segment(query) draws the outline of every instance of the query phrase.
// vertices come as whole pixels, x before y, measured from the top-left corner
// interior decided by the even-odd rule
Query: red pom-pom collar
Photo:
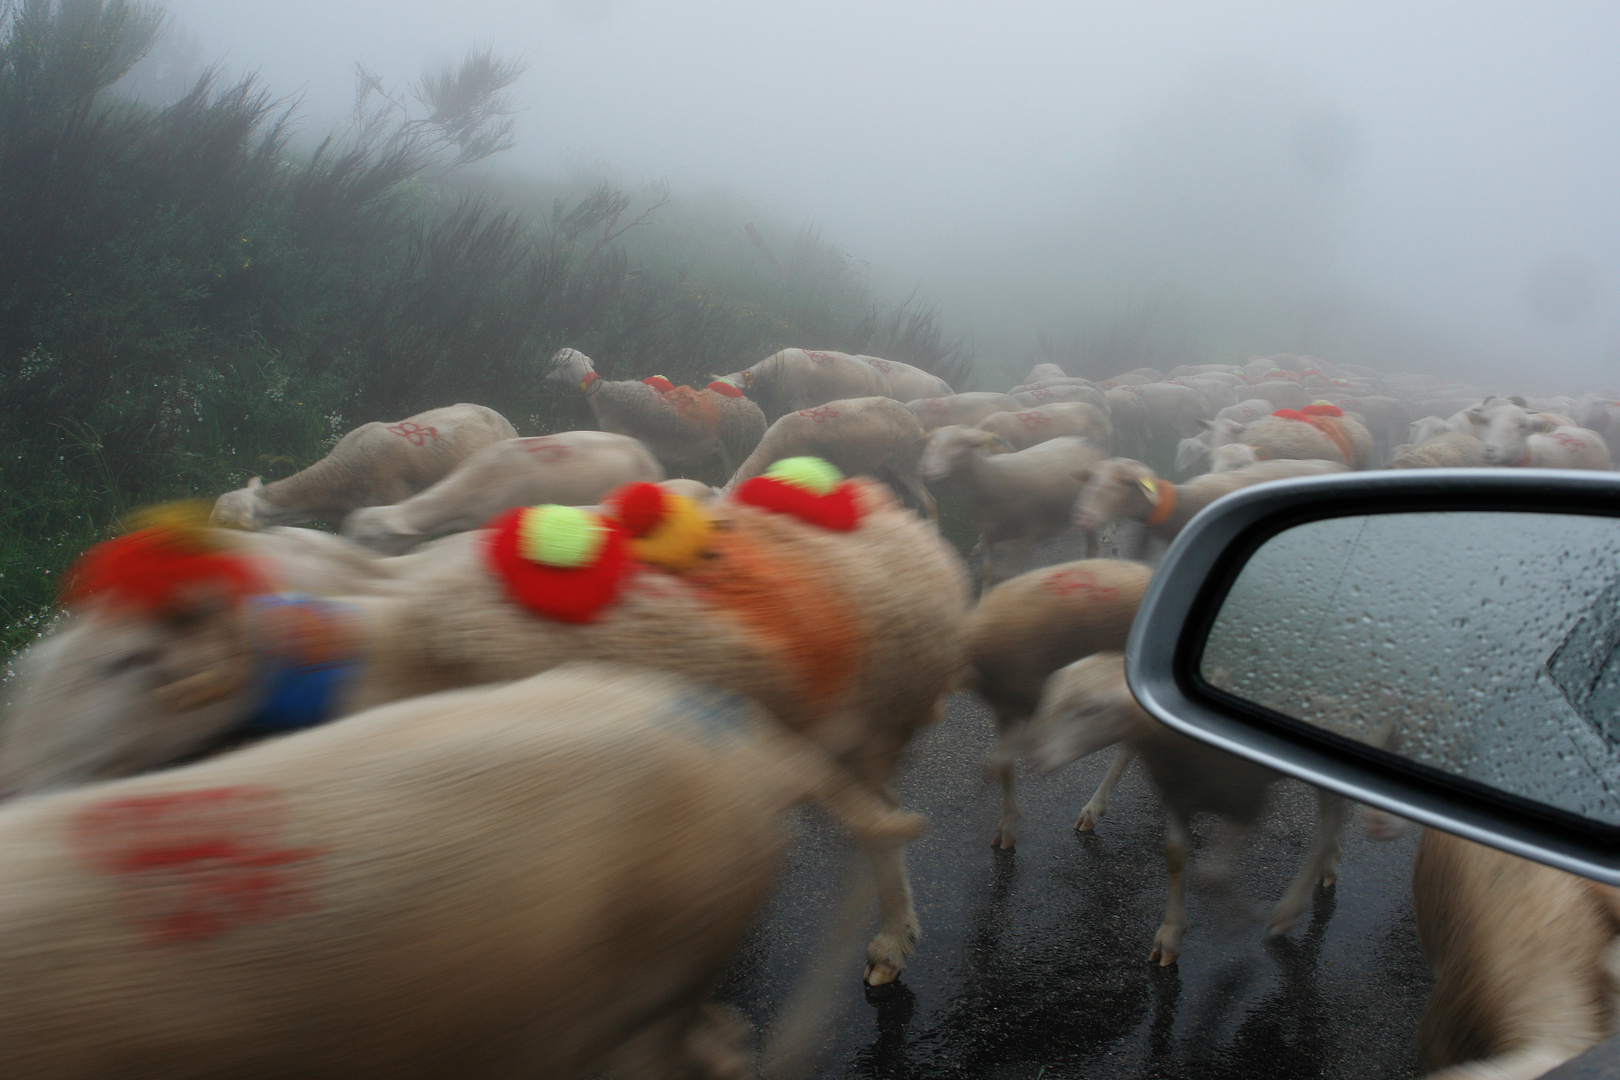
[[[1299,411],[1303,416],[1310,417],[1315,416],[1340,417],[1344,416],[1343,410],[1335,405],[1318,405],[1312,404]]]
[[[626,581],[634,574],[638,565],[627,557],[624,533],[616,523],[603,519],[608,532],[597,558],[590,565],[567,568],[553,567],[531,561],[520,554],[518,530],[523,516],[530,508],[520,506],[504,512],[489,522],[484,548],[488,565],[514,601],[536,613],[562,622],[591,623],[618,598]]]
[[[1295,421],[1307,422],[1304,414],[1297,410],[1289,409],[1280,409],[1273,412],[1272,416]]]
[[[145,613],[155,613],[182,605],[190,589],[210,589],[224,594],[233,604],[252,594],[267,591],[268,585],[253,564],[244,556],[209,549],[194,538],[166,527],[149,527],[109,540],[88,549],[67,571],[60,601],[65,607],[100,597],[115,605]]]
[[[659,375],[654,375],[641,380],[644,384],[649,386],[661,393],[667,393],[675,388],[674,384],[670,380],[663,376]]]
[[[637,482],[622,486],[608,498],[607,505],[612,517],[633,537],[644,537],[661,523],[666,512],[666,492],[656,484],[648,482]]]
[[[826,495],[819,496],[799,485],[762,475],[749,480],[738,486],[732,494],[734,500],[772,512],[790,515],[811,524],[833,531],[851,531],[859,525],[861,516],[852,482],[844,481]]]
[[[744,397],[742,390],[730,383],[719,380],[708,383],[705,389],[730,398],[740,398]]]

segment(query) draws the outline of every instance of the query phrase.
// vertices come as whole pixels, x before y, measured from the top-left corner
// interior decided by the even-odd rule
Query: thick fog
[[[1037,338],[1085,340],[1129,327],[1215,362],[1268,351],[1315,352],[1335,359],[1520,380],[1527,390],[1620,384],[1620,7],[1604,4],[1423,3],[1106,5],[825,2],[799,5],[568,0],[454,5],[424,0],[290,0],[264,5],[175,0],[168,5],[208,58],[223,56],[230,71],[257,69],[277,92],[301,92],[311,122],[347,109],[356,59],[401,82],[480,43],[527,58],[516,147],[493,167],[548,172],[602,167],[629,184],[666,178],[677,193],[734,192],[777,221],[818,223],[891,296],[919,290],[991,361],[1023,362]]]

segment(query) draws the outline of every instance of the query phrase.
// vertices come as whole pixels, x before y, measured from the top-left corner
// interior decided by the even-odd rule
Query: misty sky
[[[502,165],[551,172],[604,165],[630,183],[667,177],[679,193],[718,187],[747,197],[778,222],[817,222],[892,295],[919,287],[991,354],[1022,353],[1037,330],[1060,336],[1149,294],[1209,331],[1199,340],[1223,362],[1231,350],[1310,351],[1392,367],[1459,361],[1487,373],[1526,372],[1526,389],[1620,382],[1620,4],[1468,3],[1243,4],[657,3],[632,0],[489,0],[451,5],[440,0],[288,0],[249,6],[215,0],[169,0],[168,8],[233,70],[257,68],[276,91],[303,91],[308,113],[334,116],[348,106],[356,58],[400,81],[483,42],[529,58],[517,147]]]

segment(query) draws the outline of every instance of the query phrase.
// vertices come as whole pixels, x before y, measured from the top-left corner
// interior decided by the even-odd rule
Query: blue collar
[[[262,629],[261,665],[267,677],[259,708],[238,727],[243,733],[268,734],[298,730],[322,724],[335,717],[343,696],[361,667],[359,619],[355,605],[301,594],[262,595],[251,599]]]

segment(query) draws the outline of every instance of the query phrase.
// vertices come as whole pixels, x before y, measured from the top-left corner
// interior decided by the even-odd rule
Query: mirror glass
[[[1311,522],[1273,536],[1246,564],[1218,613],[1198,667],[1207,683],[1288,716],[1382,747],[1396,755],[1609,825],[1620,823],[1620,519],[1539,513],[1457,511],[1383,514]]]

